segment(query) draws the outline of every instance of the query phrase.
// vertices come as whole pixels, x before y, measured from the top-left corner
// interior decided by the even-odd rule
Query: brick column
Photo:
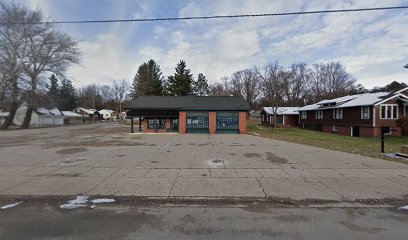
[[[166,118],[165,121],[165,126],[167,132],[167,128],[170,132],[170,118]]]
[[[209,112],[209,133],[211,134],[215,134],[216,132],[216,112]]]
[[[148,132],[148,127],[147,129],[148,122],[146,117],[142,119],[144,120],[142,121],[144,132]]]
[[[179,112],[179,133],[182,134],[186,134],[186,112]]]
[[[239,128],[240,134],[246,134],[246,128],[247,112],[239,112]]]

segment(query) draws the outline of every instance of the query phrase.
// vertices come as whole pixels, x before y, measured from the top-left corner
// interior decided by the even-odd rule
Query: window
[[[323,119],[323,110],[316,110],[316,119]]]
[[[341,108],[337,109],[333,109],[333,119],[343,119],[343,109]]]
[[[165,129],[165,118],[148,118],[147,121],[148,121],[148,125],[147,128],[150,129]]]
[[[208,127],[208,117],[206,116],[191,116],[187,117],[187,127]]]
[[[301,114],[301,119],[307,119],[307,112],[306,111],[302,111]]]
[[[398,117],[398,105],[396,104],[384,104],[380,106],[381,110],[381,113],[380,118],[383,119],[397,119]]]
[[[404,106],[404,116],[408,117],[408,104]]]
[[[367,119],[371,118],[369,117],[370,111],[368,110],[370,110],[369,106],[362,106],[361,109],[361,119]]]

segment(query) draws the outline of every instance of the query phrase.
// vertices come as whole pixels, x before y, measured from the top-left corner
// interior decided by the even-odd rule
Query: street
[[[315,240],[340,239],[348,240],[353,239],[406,239],[408,216],[407,212],[393,208],[380,208],[376,207],[366,208],[329,208],[325,207],[309,208],[284,208],[244,206],[196,206],[192,205],[178,206],[167,205],[149,206],[133,206],[113,204],[99,206],[95,209],[83,208],[75,210],[61,210],[50,204],[24,203],[20,206],[10,209],[0,211],[0,238],[9,240],[18,239],[159,239],[311,239]]]

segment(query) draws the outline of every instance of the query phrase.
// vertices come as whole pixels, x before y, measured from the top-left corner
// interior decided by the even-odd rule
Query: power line
[[[177,17],[155,18],[126,19],[117,19],[95,20],[81,20],[59,21],[45,21],[40,23],[24,22],[17,22],[13,24],[40,24],[44,23],[53,24],[78,24],[101,23],[110,23],[133,22],[143,22],[166,21],[194,20],[216,19],[237,18],[262,17],[284,16],[293,15],[304,15],[317,14],[336,13],[359,12],[374,11],[397,10],[408,9],[408,6],[395,6],[391,7],[382,7],[366,8],[344,9],[321,10],[313,11],[284,12],[278,13],[252,14],[226,15],[199,16],[185,17]],[[1,24],[5,23],[0,23]]]

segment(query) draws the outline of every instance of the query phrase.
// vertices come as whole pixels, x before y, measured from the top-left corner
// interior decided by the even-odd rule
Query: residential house
[[[92,121],[101,120],[102,118],[101,114],[95,109],[88,109],[80,107],[78,107],[71,111],[73,112],[81,115],[82,116],[84,120]]]
[[[83,123],[83,119],[82,115],[69,111],[61,111],[64,117],[64,123],[67,124],[74,124]]]
[[[56,108],[49,110],[45,108],[41,107],[36,109],[32,112],[30,126],[59,126],[64,124],[64,118],[61,112]],[[28,108],[27,103],[23,103],[17,110],[14,118],[13,121],[14,124],[20,126],[23,124],[26,113]]]
[[[143,124],[144,132],[178,132],[182,134],[189,133],[208,133],[212,134],[219,133],[237,133],[246,134],[246,120],[250,107],[242,97],[222,96],[200,96],[190,95],[188,96],[140,96],[125,107],[128,117],[138,117],[143,119],[140,124]]]
[[[390,131],[389,134],[396,135],[401,135],[401,129],[397,126],[396,122],[398,118],[408,115],[408,96],[407,98],[408,87],[399,91],[393,92],[386,92],[368,93],[346,96],[334,99],[320,101],[320,102],[302,107],[298,110],[300,115],[300,126],[311,129],[319,130],[327,132],[334,132],[345,135],[353,136],[374,137],[379,136],[381,127],[389,127]]]
[[[275,113],[276,111],[276,124],[279,126],[294,126],[292,127],[298,126],[299,122],[299,116],[298,107],[277,107]],[[272,126],[274,123],[274,112],[272,107],[263,107],[261,111],[261,123],[264,125],[268,126]]]
[[[101,116],[104,120],[113,120],[115,118],[114,111],[112,110],[107,109],[103,109],[98,111]]]

